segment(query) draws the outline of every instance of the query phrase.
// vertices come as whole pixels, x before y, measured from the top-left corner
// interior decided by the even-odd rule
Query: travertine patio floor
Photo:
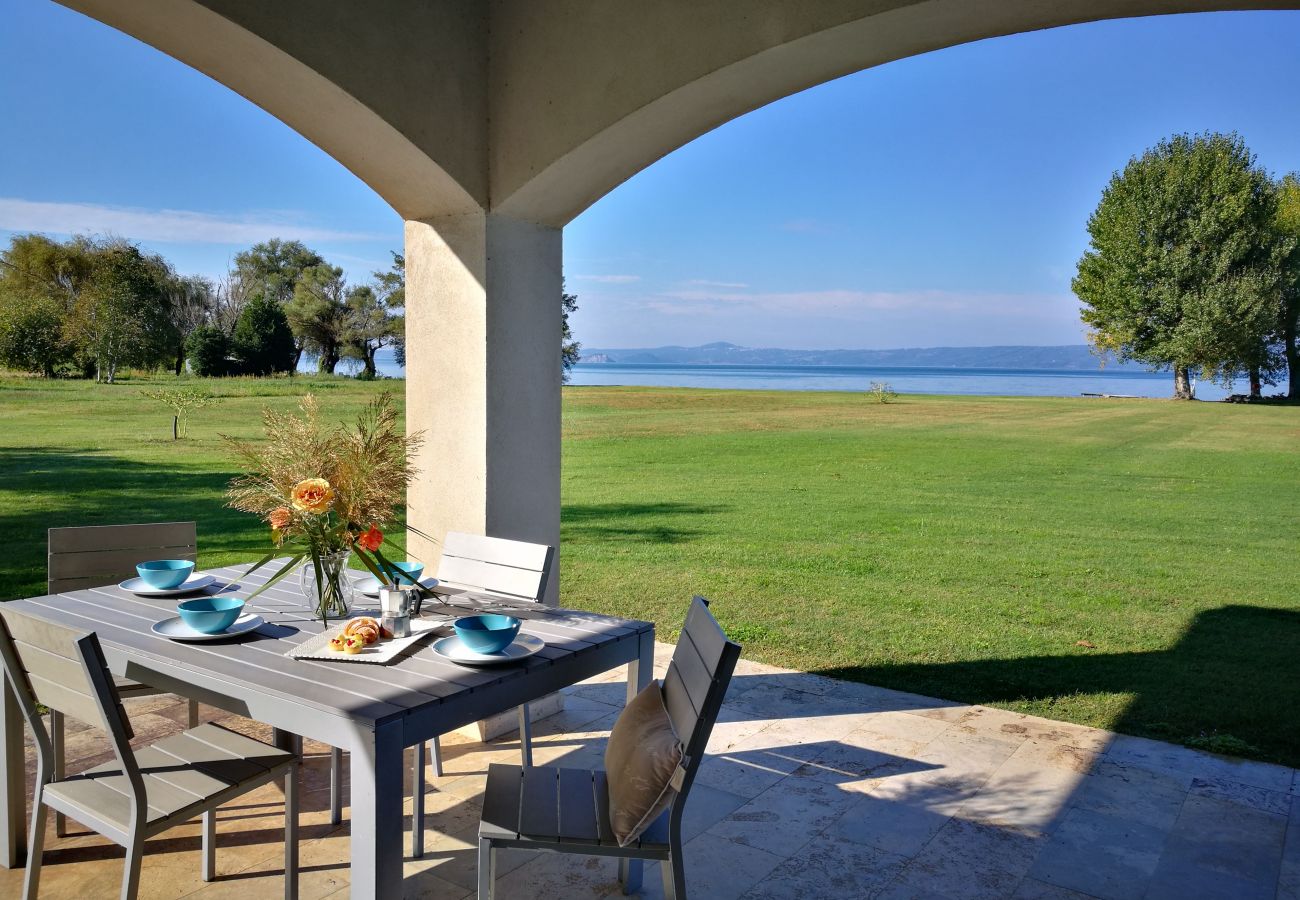
[[[1293,769],[1202,754],[1181,747],[982,707],[961,705],[742,662],[687,809],[687,884],[694,898],[1056,898],[1300,898],[1300,780]],[[278,789],[270,786],[220,810],[216,882],[200,883],[198,825],[192,824],[151,842],[145,858],[141,898],[275,897],[282,891],[282,804]],[[426,856],[406,863],[406,896],[461,898],[473,895],[478,804],[487,763],[519,759],[513,736],[485,746],[454,735],[444,739],[447,775],[432,781]],[[623,700],[622,670],[568,690],[565,711],[537,725],[534,754],[538,764],[599,765],[607,733]],[[618,896],[614,865],[610,860],[512,851],[500,857],[499,898],[597,898]],[[347,896],[348,829],[328,825],[328,755],[309,744],[303,826],[301,897]],[[41,897],[85,899],[116,896],[122,851],[92,835],[49,841]],[[140,741],[150,741],[180,728],[185,709],[172,698],[151,698],[128,707]],[[70,758],[99,762],[105,747],[83,732],[69,737]],[[0,870],[0,896],[18,896],[21,872]],[[657,870],[647,867],[644,896],[662,896]],[[256,735],[260,726],[234,717],[227,722]],[[661,665],[672,648],[659,646]]]

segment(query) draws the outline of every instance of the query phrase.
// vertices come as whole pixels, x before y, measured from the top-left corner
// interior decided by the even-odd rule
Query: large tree
[[[318,371],[323,374],[333,374],[341,358],[348,336],[347,284],[342,269],[323,263],[303,270],[295,285],[294,295],[286,307],[289,321],[300,349],[317,359]]]
[[[578,308],[576,295],[567,293],[564,281],[562,280],[561,304],[562,308],[562,340],[561,344],[562,382],[568,383],[571,369],[581,358],[581,344],[573,338],[569,317],[570,313],[576,312]]]
[[[182,374],[186,357],[188,339],[197,329],[211,324],[215,315],[215,288],[211,280],[198,275],[180,276],[172,272],[164,282],[171,301],[172,321],[176,336],[174,371],[177,376]]]
[[[20,234],[12,237],[8,246],[0,254],[0,363],[18,369],[36,371],[51,377],[68,365],[79,363],[79,348],[69,325],[80,294],[92,280],[96,247],[86,239],[78,237],[64,244],[39,234]]]
[[[1121,358],[1174,369],[1176,398],[1191,398],[1190,373],[1198,370],[1204,377],[1227,377],[1259,363],[1259,350],[1279,322],[1282,250],[1275,226],[1277,195],[1271,180],[1237,134],[1174,135],[1134,159],[1111,179],[1088,223],[1091,244],[1080,261],[1072,287],[1084,305],[1082,316],[1095,346],[1113,351]]]
[[[1288,396],[1293,400],[1300,399],[1300,310],[1300,175],[1293,172],[1282,179],[1278,189],[1278,202],[1277,224],[1283,240],[1289,241],[1289,250],[1283,264],[1283,280],[1281,322],[1281,333],[1284,355],[1288,371]]]
[[[325,260],[317,253],[298,241],[273,239],[257,244],[235,256],[235,275],[239,285],[237,293],[245,297],[259,295],[273,300],[287,307],[294,299],[298,283],[308,269],[325,265]],[[296,356],[294,370],[306,348],[307,336],[299,332],[295,325]]]
[[[110,242],[97,248],[90,282],[79,294],[69,326],[84,351],[94,362],[96,380],[113,383],[119,368],[125,366],[151,367],[171,358],[176,339],[169,298],[155,262],[145,257],[136,246],[126,242]]]
[[[404,340],[404,317],[405,261],[401,254],[392,252],[393,261],[389,270],[373,272],[373,285],[354,286],[346,293],[347,323],[344,355],[362,362],[364,377],[373,378],[377,376],[376,353],[385,346],[400,347]]]
[[[293,371],[297,354],[294,338],[285,309],[275,299],[257,295],[246,303],[236,324],[230,343],[235,356],[239,359],[243,374],[262,375]]]

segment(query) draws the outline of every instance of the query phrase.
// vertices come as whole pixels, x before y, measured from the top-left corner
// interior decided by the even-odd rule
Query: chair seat
[[[113,684],[119,695],[123,699],[135,697],[158,695],[166,692],[154,687],[120,676],[113,676]]]
[[[134,752],[146,787],[149,826],[183,822],[221,802],[224,796],[240,794],[248,785],[278,776],[296,757],[291,753],[210,723],[167,738]],[[47,785],[45,795],[50,805],[78,819],[78,813],[124,832],[129,829],[131,808],[129,781],[115,761]]]
[[[491,763],[488,770],[479,836],[497,842],[515,842],[535,844],[582,845],[641,856],[667,854],[669,850],[667,814],[660,816],[640,838],[625,848],[620,848],[609,821],[609,795],[605,771],[542,766],[524,767]]]

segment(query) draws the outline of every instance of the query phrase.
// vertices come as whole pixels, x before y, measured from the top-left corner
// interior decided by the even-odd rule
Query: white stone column
[[[557,547],[556,561],[544,597],[551,606],[558,602],[561,424],[561,230],[486,213],[476,213],[432,220],[406,222],[407,429],[425,432],[426,443],[416,462],[420,472],[408,493],[408,522],[439,540],[448,531],[461,531],[548,544]],[[433,570],[441,550],[411,533],[410,551]]]

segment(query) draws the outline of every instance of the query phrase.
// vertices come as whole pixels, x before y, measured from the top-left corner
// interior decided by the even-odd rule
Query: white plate
[[[208,641],[229,638],[249,632],[264,624],[264,619],[259,615],[251,613],[244,613],[230,626],[222,632],[211,634],[196,631],[183,623],[179,616],[162,620],[154,624],[151,629],[153,633],[178,641]]]
[[[194,572],[186,580],[176,587],[168,589],[163,589],[152,587],[140,577],[131,578],[119,584],[119,588],[140,596],[157,597],[172,596],[195,592],[213,584],[216,580],[214,575]]]
[[[359,653],[350,654],[334,650],[329,646],[330,639],[342,632],[346,624],[331,628],[305,641],[283,654],[292,658],[347,662],[386,664],[393,662],[400,654],[414,643],[432,634],[439,628],[448,624],[451,619],[431,617],[413,620],[411,624],[412,634],[402,638],[391,638],[363,647]]]
[[[374,598],[378,598],[380,587],[378,580],[373,576],[368,576],[356,583],[356,589],[362,594],[368,597]],[[428,589],[431,589],[439,583],[437,579],[432,577],[425,577],[420,580],[419,584]]]
[[[478,653],[467,648],[456,634],[436,640],[431,648],[434,653],[452,662],[470,666],[484,666],[516,663],[537,653],[546,646],[545,641],[535,636],[521,633],[510,646],[497,653],[491,654]]]

